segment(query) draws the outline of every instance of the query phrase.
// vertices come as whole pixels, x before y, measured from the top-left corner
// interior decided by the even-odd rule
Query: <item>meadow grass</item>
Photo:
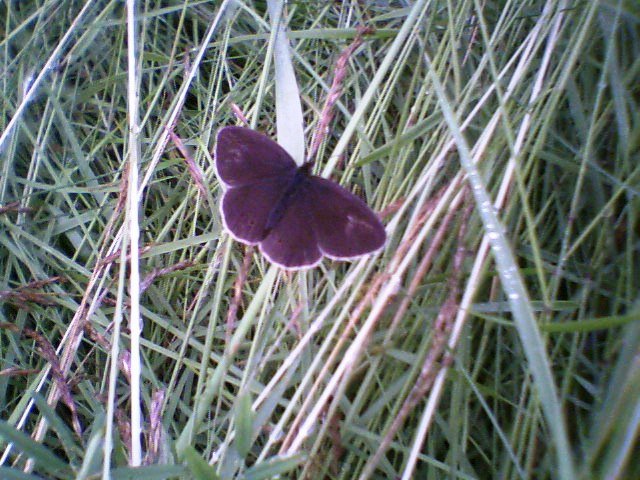
[[[0,478],[310,478],[504,478],[639,479],[640,383],[640,7],[635,1],[480,1],[346,2],[138,1],[27,0],[0,4],[0,460]],[[389,236],[384,251],[351,263],[325,260],[318,268],[288,273],[270,264],[257,250],[233,241],[223,228],[218,203],[222,193],[212,155],[217,129],[241,121],[284,144],[298,162],[317,150],[315,171],[358,193],[382,218]]]

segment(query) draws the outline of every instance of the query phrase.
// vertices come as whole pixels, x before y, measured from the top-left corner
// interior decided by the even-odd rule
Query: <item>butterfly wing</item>
[[[264,239],[266,234],[267,223],[272,210],[279,200],[286,189],[291,179],[284,176],[269,178],[252,184],[227,189],[223,196],[221,203],[221,212],[224,225],[234,238],[246,244],[254,245]]]
[[[311,176],[305,193],[309,207],[309,215],[317,241],[319,247],[323,254],[333,259],[340,260],[350,259],[377,251],[384,246],[386,239],[386,234],[382,224],[376,215],[363,200],[339,185],[329,180],[315,176]]]
[[[221,203],[221,212],[224,225],[235,239],[247,244],[256,244],[265,238],[267,221],[272,210],[280,199],[295,175],[296,164],[283,148],[266,136],[247,128],[237,127],[224,127],[218,132],[215,154],[215,161],[217,174],[225,189]]]
[[[282,217],[260,244],[261,251],[271,262],[287,269],[295,269],[312,267],[318,264],[322,258],[322,253],[318,245],[315,231],[309,220],[309,211],[311,207],[309,203],[309,198],[304,189],[297,192],[295,200],[291,202]]]
[[[239,187],[261,182],[269,178],[294,175],[297,165],[288,153],[274,141],[262,134],[247,128],[231,126],[220,129],[218,133],[215,154],[215,162],[217,174],[222,183],[229,188]]]
[[[289,269],[307,268],[317,265],[324,255],[337,260],[352,259],[379,250],[386,242],[386,234],[383,226],[373,211],[358,197],[332,181],[311,175],[305,183],[304,187],[299,189],[281,219],[260,244],[263,254],[272,262]]]
[[[324,255],[334,259],[350,259],[376,251],[384,245],[386,238],[384,227],[371,209],[358,197],[331,181],[311,175],[292,194],[290,188],[297,183],[297,165],[284,149],[267,137],[250,129],[239,127],[225,127],[218,132],[215,154],[215,162],[217,174],[225,189],[221,203],[223,222],[234,238],[248,244],[259,244],[262,252],[272,262],[289,269],[311,267],[318,264]],[[287,200],[281,216],[273,226],[267,226],[276,207],[281,207],[285,193],[294,195]]]

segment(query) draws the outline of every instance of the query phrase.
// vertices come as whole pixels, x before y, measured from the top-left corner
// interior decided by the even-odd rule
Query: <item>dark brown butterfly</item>
[[[286,269],[298,269],[316,266],[324,256],[337,260],[351,259],[374,252],[383,247],[386,237],[384,227],[373,211],[358,197],[332,181],[311,174],[312,162],[298,166],[288,153],[275,142],[266,136],[247,128],[239,127],[225,127],[218,132],[215,159],[217,175],[224,187],[221,210],[224,225],[235,239],[249,245],[259,245],[261,251],[270,261]]]

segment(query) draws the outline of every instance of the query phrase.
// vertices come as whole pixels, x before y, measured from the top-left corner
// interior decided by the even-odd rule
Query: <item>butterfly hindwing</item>
[[[284,212],[282,217],[260,244],[260,248],[264,255],[272,262],[289,269],[304,268],[314,266],[319,263],[322,258],[322,253],[319,247],[314,229],[310,227],[308,214],[309,208],[306,196],[302,191]]]
[[[225,225],[235,239],[249,244],[256,244],[264,239],[268,220],[272,210],[282,196],[290,181],[290,176],[283,175],[279,177],[275,177],[251,184],[227,189],[224,194],[221,203],[221,211]]]

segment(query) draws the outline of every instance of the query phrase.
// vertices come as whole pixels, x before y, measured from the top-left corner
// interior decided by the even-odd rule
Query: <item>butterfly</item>
[[[314,267],[319,264],[324,256],[337,260],[353,259],[379,250],[384,246],[386,239],[385,229],[376,215],[362,199],[334,182],[311,173],[313,164],[308,162],[298,166],[290,155],[279,145],[268,137],[249,128],[230,126],[219,130],[214,154],[216,171],[224,190],[220,206],[223,223],[233,238],[247,245],[257,245],[268,260],[283,268],[291,270]]]

